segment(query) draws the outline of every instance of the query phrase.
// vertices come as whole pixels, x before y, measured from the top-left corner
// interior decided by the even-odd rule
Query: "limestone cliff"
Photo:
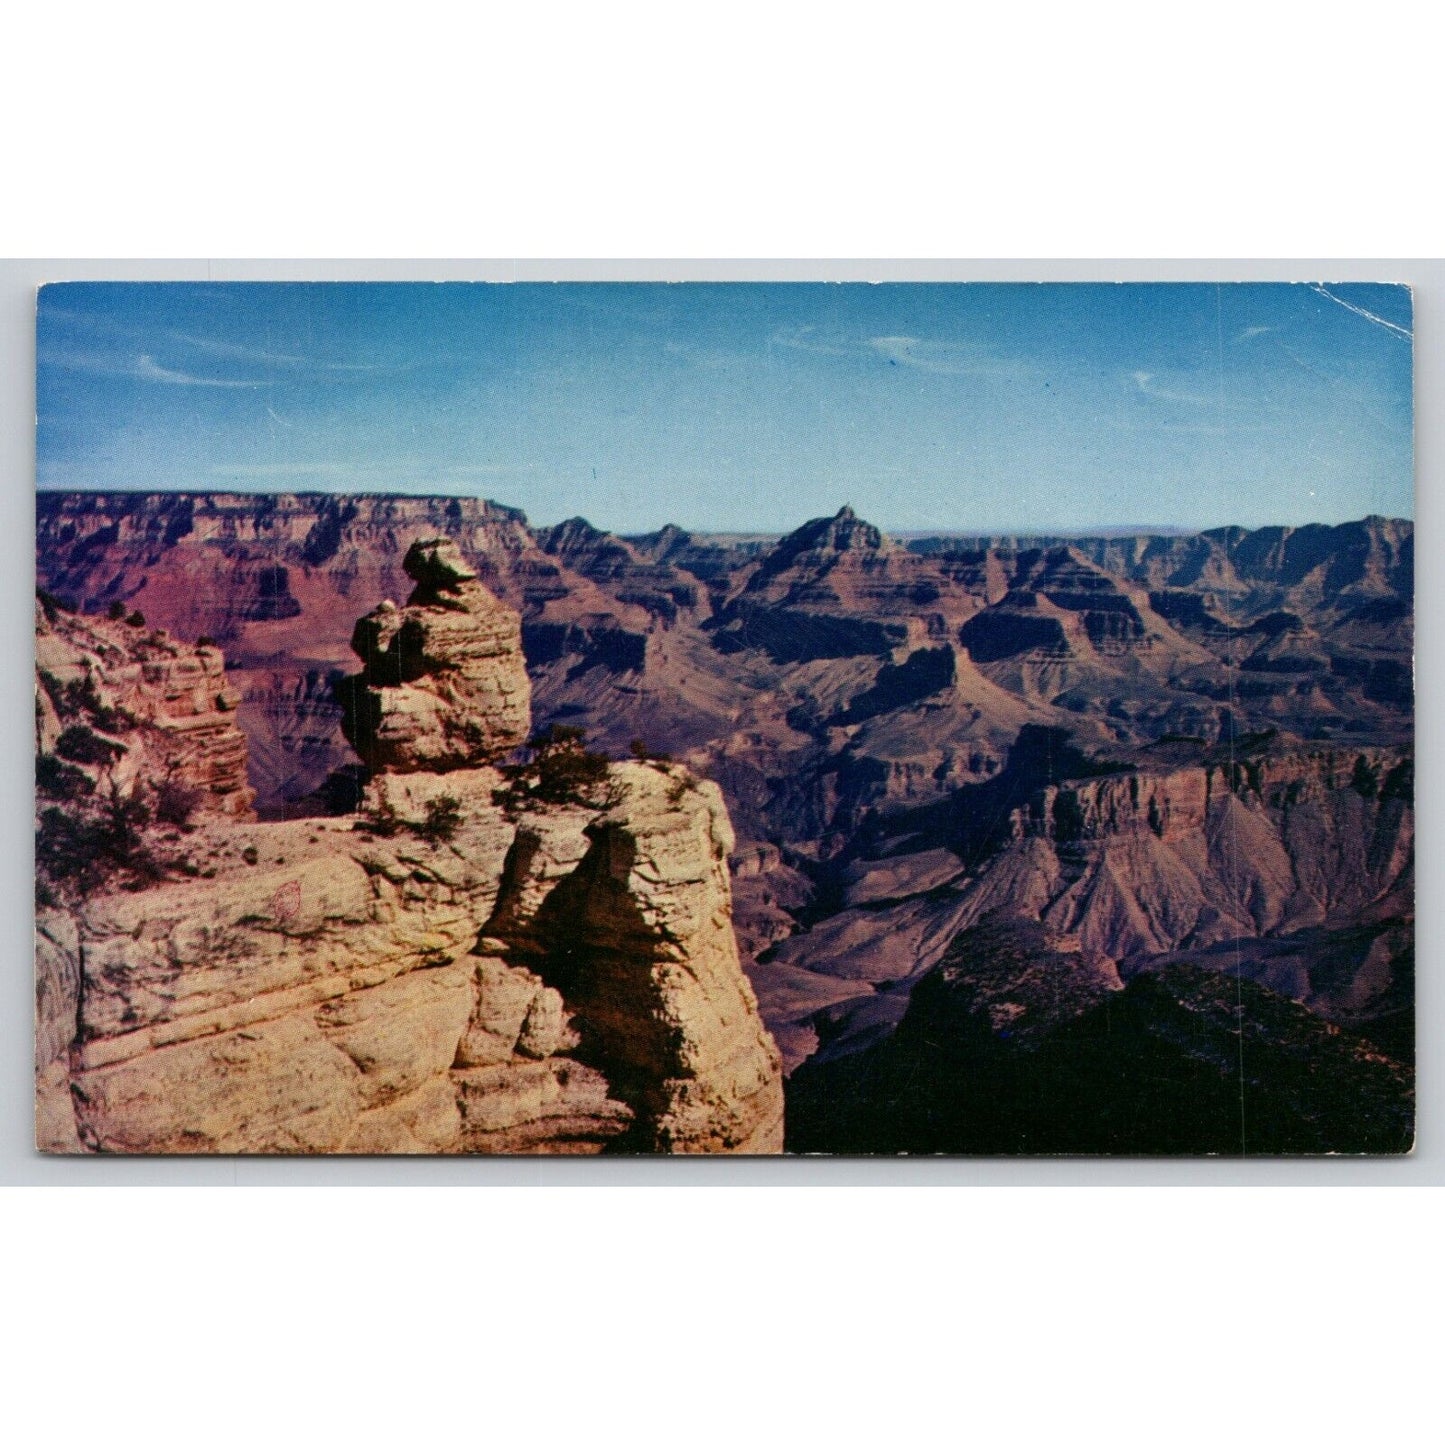
[[[637,1112],[636,1130],[642,1147],[671,1152],[778,1152],[783,1140],[778,1053],[759,1020],[752,990],[743,975],[733,930],[727,858],[735,841],[720,791],[714,783],[698,783],[679,766],[634,764],[615,769],[619,784],[613,806],[587,826],[590,847],[575,870],[562,879],[537,912],[534,928],[545,954],[542,968],[576,1009],[580,1056],[618,1068],[620,1090]]]
[[[253,794],[246,781],[246,740],[236,721],[237,694],[227,685],[221,651],[204,642],[193,647],[175,640],[166,631],[149,628],[139,612],[106,620],[80,616],[41,598],[36,608],[36,756],[78,767],[93,784],[102,771],[124,788],[168,782],[194,792],[193,807],[205,813],[236,818],[252,817]]]
[[[719,793],[674,765],[617,764],[562,802],[536,797],[525,768],[505,774],[477,758],[509,750],[527,732],[516,614],[489,597],[444,546],[422,546],[407,559],[417,589],[395,627],[360,625],[366,669],[354,697],[386,696],[378,717],[407,723],[360,730],[380,762],[355,815],[262,824],[212,805],[172,832],[138,821],[152,872],[122,874],[40,912],[37,948],[37,1146],[44,1149],[122,1152],[778,1152],[783,1138],[780,1063],[737,960],[726,861],[733,837]],[[126,738],[133,778],[143,781],[166,755],[164,728]],[[91,658],[101,698],[127,655],[114,650]],[[134,689],[124,695],[148,717],[165,709]],[[77,638],[92,620],[66,617],[59,627]],[[94,624],[96,645],[114,648],[110,624]],[[159,696],[170,699],[178,667],[170,668]],[[43,739],[61,735],[40,708]],[[486,742],[471,740],[456,719],[469,721]]]
[[[1166,745],[1155,762],[1089,775],[1077,758],[1061,760],[1062,780],[1030,786],[1033,759],[997,779],[991,796],[941,822],[948,845],[859,858],[837,872],[838,909],[775,945],[750,975],[769,1008],[769,1021],[794,1065],[827,1035],[823,1053],[847,1051],[855,1040],[898,1025],[912,989],[986,924],[1043,930],[1049,940],[1038,956],[1068,956],[1069,968],[1054,970],[1061,987],[1073,976],[1109,981],[1116,990],[1139,975],[1183,962],[1248,978],[1302,1003],[1331,1022],[1368,1030],[1409,1056],[1413,983],[1413,789],[1411,757],[1396,750],[1261,741],[1206,749],[1190,742]],[[815,976],[853,986],[853,997],[821,993]]]

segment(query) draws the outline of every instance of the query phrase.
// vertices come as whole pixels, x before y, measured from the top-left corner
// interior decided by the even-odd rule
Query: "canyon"
[[[380,496],[64,493],[37,499],[38,663],[38,744],[45,776],[130,789],[138,764],[65,760],[60,734],[83,725],[106,747],[130,738],[102,725],[124,709],[148,770],[203,798],[194,831],[168,842],[198,873],[39,912],[46,1116],[63,1131],[70,1088],[82,1146],[107,1148],[772,1149],[787,1147],[811,1152],[1392,1151],[1410,1147],[1413,1050],[1413,532],[1407,521],[1113,538],[891,537],[845,508],[782,537],[612,536],[579,519],[534,529],[517,510],[475,499]],[[192,1076],[214,1069],[264,1080],[265,1108],[214,1101],[212,1123],[135,1125],[170,1088],[145,1072],[156,1058]],[[515,778],[530,734],[609,761],[605,795],[517,804]],[[1144,1069],[1215,1112],[1169,1132],[1159,1111],[1105,1109],[1105,1080]],[[1244,1078],[1222,1045],[1248,1005],[1259,1110],[1242,1127],[1199,1079]],[[305,858],[325,856],[326,883],[302,934],[274,916]],[[196,927],[279,1004],[262,1019],[217,962],[193,975]],[[702,992],[677,1008],[709,1022],[683,1042],[661,1025],[686,974]],[[60,1043],[71,995],[90,960],[74,1039]],[[1285,1066],[1304,1049],[1323,1061],[1314,1072]]]

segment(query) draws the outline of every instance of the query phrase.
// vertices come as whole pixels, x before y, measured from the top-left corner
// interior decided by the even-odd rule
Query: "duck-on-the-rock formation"
[[[526,740],[529,731],[531,689],[523,653],[520,615],[486,590],[449,539],[415,543],[407,553],[403,568],[416,585],[404,609],[387,600],[356,624],[351,646],[363,662],[363,673],[344,680],[338,690],[345,736],[370,768],[387,771],[441,771],[475,766],[504,755]]]
[[[740,966],[733,934],[727,858],[734,838],[719,789],[671,763],[621,762],[564,801],[548,801],[496,765],[527,735],[528,693],[517,615],[485,590],[448,540],[413,545],[405,565],[417,588],[405,607],[382,606],[359,623],[354,640],[365,670],[343,687],[349,734],[373,772],[359,813],[340,818],[254,823],[242,785],[244,748],[213,648],[191,648],[123,620],[84,618],[47,603],[37,614],[39,802],[42,846],[57,844],[37,916],[37,1145],[52,1152],[779,1152],[783,1130],[780,1061]]]

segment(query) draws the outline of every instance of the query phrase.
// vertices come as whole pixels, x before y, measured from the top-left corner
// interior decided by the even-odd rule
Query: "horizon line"
[[[36,495],[91,497],[226,497],[242,499],[287,498],[299,499],[365,497],[397,501],[448,502],[454,501],[480,503],[517,514],[530,530],[543,530],[580,520],[599,532],[626,540],[638,540],[672,527],[693,537],[784,538],[799,528],[841,514],[823,513],[805,518],[790,529],[748,531],[735,528],[706,529],[668,520],[647,531],[618,531],[599,525],[579,512],[553,523],[533,523],[523,507],[476,494],[411,492],[361,488],[345,491],[298,489],[256,491],[221,488],[162,488],[96,487],[88,488],[45,486],[36,484]],[[1201,527],[1175,523],[1106,523],[1084,528],[1061,526],[1053,529],[1021,527],[1015,524],[966,528],[956,526],[891,528],[868,518],[859,518],[890,538],[905,542],[937,538],[1061,538],[1117,538],[1145,536],[1185,537],[1232,530],[1249,533],[1276,528],[1294,530],[1315,526],[1333,528],[1373,520],[1414,525],[1414,517],[1369,512],[1338,522],[1317,521],[1264,523],[1253,527],[1228,521]],[[857,514],[850,505],[839,510]]]

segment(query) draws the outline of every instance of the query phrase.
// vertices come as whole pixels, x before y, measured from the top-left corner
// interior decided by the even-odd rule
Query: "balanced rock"
[[[337,696],[343,708],[342,731],[365,763],[378,772],[444,771],[478,766],[501,757],[526,740],[530,722],[530,686],[522,650],[519,613],[492,596],[467,565],[455,543],[445,538],[413,543],[403,565],[416,586],[404,608],[387,601],[356,623],[351,645],[363,664],[363,671],[338,683]]]

